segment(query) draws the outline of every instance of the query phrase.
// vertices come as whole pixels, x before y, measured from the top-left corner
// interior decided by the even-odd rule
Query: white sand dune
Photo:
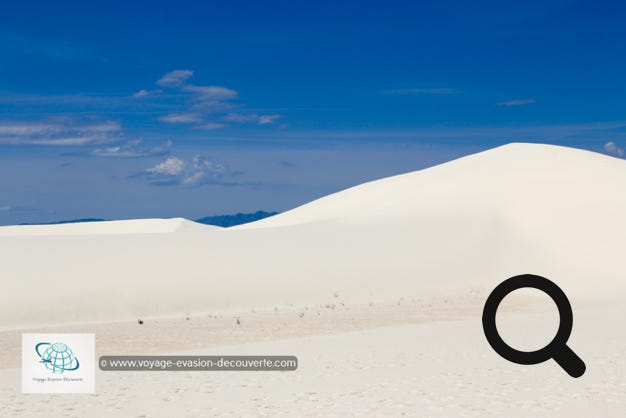
[[[321,303],[339,296],[346,302],[386,301],[403,297],[460,296],[474,291],[483,293],[507,277],[522,273],[542,274],[556,281],[574,301],[590,298],[621,299],[626,292],[623,274],[626,227],[625,161],[586,151],[546,145],[512,144],[427,169],[364,184],[318,200],[275,217],[233,228],[210,228],[179,219],[123,221],[94,224],[0,227],[0,275],[4,284],[0,297],[0,329],[55,323],[102,321],[265,307],[280,305]]]
[[[109,235],[132,234],[158,234],[175,232],[183,228],[194,228],[219,229],[219,227],[207,225],[203,225],[181,218],[173,218],[171,219],[147,219],[74,223],[47,225],[24,225],[0,227],[0,237],[31,236],[58,236],[81,235]]]
[[[180,219],[154,219],[67,225],[0,227],[0,353],[0,415],[14,417],[320,416],[510,417],[623,417],[626,406],[626,338],[621,321],[626,312],[626,281],[623,275],[626,244],[626,161],[590,152],[547,145],[511,144],[424,170],[364,184],[318,200],[275,217],[232,228],[209,227]],[[97,395],[24,395],[19,393],[20,332],[31,326],[37,331],[95,332],[97,355],[134,354],[247,354],[296,355],[300,362],[295,372],[97,372]],[[502,280],[520,273],[542,274],[552,279],[568,294],[574,308],[574,330],[568,343],[587,364],[586,374],[573,380],[552,360],[532,367],[509,363],[493,351],[483,336],[479,317],[486,294]],[[556,310],[535,310],[537,300],[524,299],[523,291],[507,297],[497,315],[503,337],[520,349],[540,348],[554,334],[558,321]],[[153,316],[141,326],[134,320]]]

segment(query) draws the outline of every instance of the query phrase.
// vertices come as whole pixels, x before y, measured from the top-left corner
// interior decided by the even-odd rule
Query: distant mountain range
[[[18,225],[55,225],[66,224],[77,223],[96,222],[100,222],[105,221],[105,219],[97,218],[82,218],[80,219],[68,220],[56,221],[52,222],[32,223],[21,223]]]
[[[252,222],[278,214],[278,212],[272,212],[259,211],[252,213],[241,213],[226,215],[220,215],[204,217],[194,221],[199,223],[224,227],[228,227]],[[94,222],[106,221],[105,219],[97,218],[80,218],[82,219],[66,220],[53,222],[39,223],[23,223],[19,225],[51,225],[77,223]]]
[[[248,223],[276,215],[279,212],[272,212],[258,211],[253,213],[239,213],[232,215],[221,215],[205,217],[194,221],[199,223],[218,226],[227,227]]]

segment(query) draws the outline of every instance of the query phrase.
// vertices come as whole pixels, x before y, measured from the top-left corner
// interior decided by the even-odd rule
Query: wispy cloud
[[[190,70],[175,70],[166,74],[157,81],[158,85],[166,87],[176,87],[181,85],[189,78],[195,73]]]
[[[225,87],[219,86],[206,86],[190,85],[182,86],[181,90],[196,93],[200,99],[204,100],[217,101],[228,100],[236,98],[238,95],[237,91]]]
[[[141,147],[141,140],[134,140],[121,145],[112,146],[101,148],[96,148],[89,153],[94,156],[108,158],[135,158],[155,156],[165,155],[169,152],[173,144],[172,141],[167,141],[160,145],[152,147]]]
[[[166,74],[157,81],[159,88],[138,90],[133,94],[112,96],[60,95],[42,95],[38,94],[24,95],[0,95],[0,104],[6,103],[16,107],[15,115],[0,121],[0,145],[29,145],[69,147],[91,146],[92,150],[82,152],[83,155],[126,158],[158,154],[163,151],[119,143],[125,140],[125,134],[119,121],[95,117],[104,110],[110,114],[149,114],[153,119],[170,124],[188,125],[192,129],[211,131],[239,124],[272,125],[282,115],[274,114],[260,114],[249,111],[242,105],[235,102],[238,96],[238,91],[223,86],[190,84],[186,81],[194,74],[192,70],[175,70]],[[50,114],[50,116],[37,119],[21,119],[24,112],[21,108],[30,109],[31,114]],[[33,113],[33,106],[37,107]]]
[[[5,206],[0,206],[0,212],[7,212],[12,210],[13,209],[12,206],[8,206],[9,205]]]
[[[247,111],[244,107],[233,102],[239,97],[237,91],[227,87],[215,85],[199,85],[186,82],[195,73],[190,70],[176,70],[166,74],[156,83],[188,98],[185,104],[178,112],[172,112],[157,119],[163,122],[173,124],[188,124],[197,129],[213,130],[229,126],[226,122],[230,124],[246,124],[271,125],[282,115],[274,114],[261,115]],[[151,94],[149,90],[141,90],[134,95],[138,97],[145,97]]]
[[[459,90],[452,88],[405,88],[401,89],[395,89],[385,90],[383,94],[396,95],[452,95],[461,93]]]
[[[197,113],[177,113],[173,114],[170,114],[159,118],[160,121],[172,124],[198,124],[204,122],[204,119],[202,115]]]
[[[271,115],[265,115],[259,116],[258,123],[260,125],[265,125],[272,124],[278,119],[282,116],[281,115],[275,114]]]
[[[567,124],[512,126],[499,125],[469,126],[436,126],[407,129],[382,129],[320,130],[296,131],[292,130],[288,132],[277,131],[273,132],[257,132],[254,137],[229,137],[229,139],[248,140],[252,138],[259,141],[283,142],[300,141],[352,141],[357,140],[366,142],[383,140],[407,142],[450,141],[459,141],[478,140],[496,144],[507,142],[545,142],[565,144],[572,141],[588,140],[605,141],[607,137],[623,135],[626,128],[626,121],[620,121]]]
[[[608,141],[604,146],[604,151],[609,154],[620,157],[624,157],[626,154],[623,148],[619,147],[615,142],[611,141]]]
[[[21,145],[79,146],[100,143],[118,141],[121,136],[121,124],[115,121],[91,122],[81,122],[68,118],[59,118],[42,121],[22,121],[8,120],[0,121],[0,144]]]
[[[221,129],[227,126],[226,124],[214,122],[210,122],[202,125],[196,126],[197,129],[210,130],[214,130]]]
[[[242,114],[240,113],[230,113],[223,117],[224,121],[236,123],[253,123],[263,125],[273,124],[281,115],[276,114],[268,115],[259,115],[255,113]]]
[[[137,175],[148,180],[151,184],[161,186],[191,186],[205,184],[238,185],[243,185],[243,183],[228,182],[228,178],[239,174],[230,170],[226,166],[208,159],[200,155],[196,155],[192,159],[188,160],[175,156],[171,156],[152,167],[145,170]]]
[[[528,105],[536,103],[536,99],[512,99],[514,100],[510,100],[497,103],[498,106],[510,107],[515,106],[521,106]]]
[[[163,92],[163,90],[159,89],[150,90],[142,89],[132,95],[133,98],[141,98],[154,96]]]

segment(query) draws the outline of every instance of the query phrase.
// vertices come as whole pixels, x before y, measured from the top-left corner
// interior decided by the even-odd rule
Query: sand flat
[[[19,393],[19,369],[0,370],[0,395],[7,416],[26,417],[197,417],[308,416],[343,417],[347,416],[474,417],[504,416],[519,417],[587,417],[591,416],[622,417],[626,402],[626,339],[622,324],[626,311],[624,307],[596,308],[577,310],[570,344],[587,364],[587,373],[579,379],[572,379],[552,361],[533,366],[516,365],[501,358],[486,343],[479,320],[471,319],[385,327],[373,329],[185,351],[184,354],[291,354],[299,357],[299,370],[292,372],[97,372],[97,395],[23,395]],[[529,313],[506,313],[521,330],[528,324]],[[542,320],[539,316],[532,324],[541,328]]]

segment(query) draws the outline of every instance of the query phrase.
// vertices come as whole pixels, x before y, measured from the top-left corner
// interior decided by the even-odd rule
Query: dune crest
[[[172,233],[184,227],[189,228],[204,228],[201,225],[183,218],[172,218],[170,219],[147,219],[125,220],[75,223],[48,225],[32,225],[10,226],[0,227],[0,237],[5,236],[60,236],[83,235],[113,235],[136,234],[149,234]],[[219,229],[219,227],[208,226],[208,229]]]

